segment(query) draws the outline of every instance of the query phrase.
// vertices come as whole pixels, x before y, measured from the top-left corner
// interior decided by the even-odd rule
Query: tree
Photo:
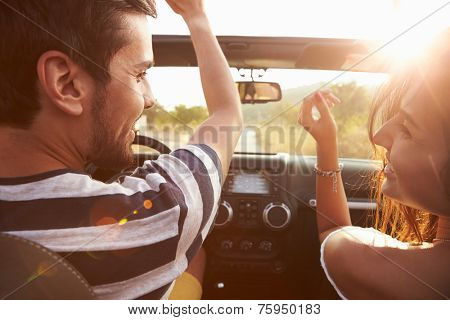
[[[185,107],[187,106],[182,104],[176,106],[174,110],[169,113],[176,119],[185,124],[192,125],[198,124],[204,121],[208,116],[208,112],[205,107],[201,106]]]
[[[165,127],[178,128],[182,128],[188,126],[192,128],[197,126],[202,122],[208,117],[208,112],[206,107],[200,106],[196,106],[188,107],[182,104],[175,106],[174,110],[166,111],[164,107],[160,105],[156,106],[149,110],[145,110],[144,112],[147,116],[147,125],[151,128],[156,127],[161,128]]]
[[[368,158],[371,152],[370,143],[368,138],[367,125],[369,109],[373,96],[373,92],[370,92],[365,86],[361,86],[354,82],[334,85],[330,88],[341,101],[339,105],[333,108],[332,112],[338,126],[339,149],[341,157],[362,158]]]

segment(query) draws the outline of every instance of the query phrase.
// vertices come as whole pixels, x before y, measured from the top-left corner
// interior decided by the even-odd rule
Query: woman
[[[448,30],[433,46],[423,60],[410,67],[406,71],[395,74],[374,102],[369,121],[369,133],[372,144],[377,145],[384,151],[382,171],[375,176],[377,205],[376,228],[361,228],[352,226],[338,161],[337,127],[329,109],[340,101],[329,91],[317,92],[304,100],[299,115],[299,123],[313,136],[317,143],[316,187],[317,197],[317,222],[321,248],[321,263],[329,280],[341,297],[349,299],[449,299],[450,295],[450,62],[449,33]],[[312,116],[312,109],[315,104],[320,114],[319,120]]]

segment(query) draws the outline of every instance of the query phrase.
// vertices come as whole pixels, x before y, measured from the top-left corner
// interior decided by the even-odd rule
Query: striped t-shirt
[[[58,253],[75,266],[84,276],[100,299],[165,299],[170,294],[172,282],[185,270],[213,225],[221,190],[221,165],[216,153],[206,145],[188,145],[152,161],[147,161],[130,176],[124,177],[121,181],[108,184],[94,180],[87,174],[67,169],[57,170],[28,177],[10,178],[0,178],[0,231],[23,237],[36,242]]]

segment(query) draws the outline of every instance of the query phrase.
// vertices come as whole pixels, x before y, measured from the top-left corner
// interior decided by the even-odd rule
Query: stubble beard
[[[115,140],[117,133],[111,119],[106,97],[106,93],[104,88],[98,88],[93,101],[92,116],[93,124],[92,122],[93,131],[91,135],[89,157],[91,162],[98,167],[106,169],[117,170],[121,170],[129,167],[134,164],[134,158],[130,143],[126,142],[126,136],[119,135],[119,141]]]

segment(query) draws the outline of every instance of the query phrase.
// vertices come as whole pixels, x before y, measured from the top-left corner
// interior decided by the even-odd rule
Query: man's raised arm
[[[229,66],[214,34],[213,34],[203,7],[203,0],[166,0],[172,9],[183,17],[190,31],[200,71],[201,80],[209,114],[209,118],[198,128],[189,141],[192,144],[205,144],[211,147],[217,154],[222,164],[222,175],[226,177],[233,153],[241,133],[243,125],[240,99],[229,69]]]

